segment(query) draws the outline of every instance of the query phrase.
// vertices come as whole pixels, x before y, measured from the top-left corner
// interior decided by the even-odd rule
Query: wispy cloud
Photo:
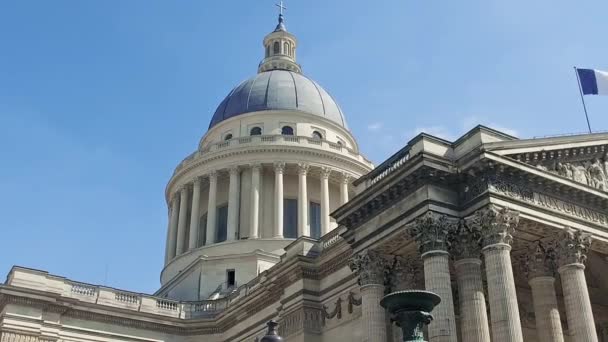
[[[384,126],[382,122],[375,122],[368,125],[367,128],[369,131],[376,132],[383,128],[383,126]]]
[[[480,124],[512,136],[518,136],[518,130],[510,128],[500,124],[475,115],[471,115],[469,116],[465,116],[462,121],[462,128],[463,132],[465,132]]]

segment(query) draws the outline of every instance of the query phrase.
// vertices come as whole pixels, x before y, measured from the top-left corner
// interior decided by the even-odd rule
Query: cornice
[[[292,155],[305,155],[322,158],[324,161],[331,160],[342,164],[345,171],[352,172],[361,175],[365,174],[372,170],[370,166],[356,160],[334,152],[308,147],[298,147],[290,145],[256,145],[229,149],[212,153],[205,153],[199,156],[195,156],[191,158],[186,166],[174,172],[165,189],[165,196],[167,200],[170,195],[169,191],[189,172],[214,161],[229,158],[229,157],[246,155],[250,158],[252,153],[265,153],[272,152],[277,153],[282,153],[290,155],[289,160],[281,160],[287,163],[292,163],[296,164],[302,160]],[[322,163],[309,163],[312,165],[321,167],[327,165]],[[195,152],[197,155],[200,151]]]
[[[427,172],[429,176],[434,177],[436,182],[444,181],[452,172],[453,174],[456,170],[449,159],[426,153],[419,153],[397,168],[385,177],[371,185],[351,199],[345,204],[330,214],[333,217],[340,223],[346,217],[351,215],[367,203],[370,203],[370,197],[376,198],[383,195],[386,191],[399,192],[395,187],[402,187],[407,185],[408,180],[412,177],[416,177],[421,173]]]

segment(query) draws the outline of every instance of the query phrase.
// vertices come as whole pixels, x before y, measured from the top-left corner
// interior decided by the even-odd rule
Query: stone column
[[[173,196],[170,202],[171,208],[170,213],[168,234],[167,243],[166,254],[166,258],[165,263],[168,264],[176,255],[176,245],[178,225],[178,215],[179,205],[177,196],[173,195]]]
[[[201,182],[200,178],[196,177],[193,183],[193,190],[191,211],[191,215],[189,235],[189,249],[191,250],[197,248],[198,238],[199,240],[200,202]]]
[[[589,294],[584,271],[588,252],[591,246],[592,239],[590,235],[578,230],[568,228],[559,236],[557,252],[558,258],[558,271],[561,277],[563,291],[568,325],[573,341],[580,342],[597,342],[598,340]]]
[[[554,247],[552,244],[536,241],[523,257],[523,269],[528,279],[532,292],[535,316],[537,334],[540,342],[563,342],[564,340],[560,316],[558,308],[555,286],[556,257]]]
[[[286,164],[282,162],[278,162],[274,164],[275,180],[275,223],[273,237],[276,238],[283,238],[283,207],[284,203],[283,192],[283,176],[285,165]]]
[[[205,245],[209,245],[215,243],[216,237],[216,222],[217,206],[216,202],[217,186],[217,173],[214,171],[209,174],[209,189],[208,200],[207,219],[207,223],[206,230],[207,228],[206,241]]]
[[[350,180],[351,176],[346,173],[342,173],[342,178],[340,184],[340,204],[342,205],[348,202],[349,198],[348,187]]]
[[[457,335],[449,266],[449,255],[447,251],[447,237],[449,231],[454,229],[456,221],[448,219],[447,215],[441,215],[430,211],[416,219],[414,223],[408,225],[409,232],[418,244],[424,266],[425,289],[441,296],[441,302],[433,311],[434,320],[428,327],[429,342],[457,342]]]
[[[490,308],[492,342],[523,342],[523,338],[512,265],[510,254],[512,237],[519,220],[519,213],[506,209],[500,209],[494,205],[490,205],[478,211],[472,216],[466,219],[467,224],[474,229],[482,232],[482,251],[485,261],[486,274],[488,285],[488,293]]]
[[[310,229],[308,223],[308,208],[307,185],[307,178],[308,164],[299,163],[298,166],[299,183],[298,194],[298,237],[305,236],[310,236]]]
[[[227,241],[234,241],[237,237],[237,233],[239,213],[239,209],[240,175],[238,166],[233,166],[229,168],[229,183],[227,223]]]
[[[254,164],[250,166],[252,171],[251,190],[251,195],[250,204],[251,208],[250,213],[250,228],[249,239],[257,239],[259,236],[259,212],[260,190],[260,182],[261,164]]]
[[[351,261],[350,266],[352,271],[356,272],[359,278],[359,284],[361,287],[362,308],[363,342],[385,342],[387,338],[386,323],[386,311],[379,304],[384,295],[385,272],[386,268],[390,265],[390,261],[384,256],[373,250],[365,250],[359,254],[355,255]]]
[[[331,171],[329,168],[321,168],[320,181],[321,210],[320,214],[321,218],[321,236],[322,236],[328,233],[330,229],[330,220],[329,211],[330,213],[329,204],[329,181],[328,181]]]
[[[178,224],[177,244],[176,251],[176,255],[180,255],[186,251],[186,243],[185,239],[186,229],[187,214],[188,194],[188,186],[183,186],[180,190],[180,204]]]
[[[450,246],[449,250],[455,261],[454,263],[456,278],[458,286],[460,313],[460,330],[463,341],[472,342],[490,342],[490,334],[487,313],[486,302],[482,280],[481,267],[482,262],[480,258],[481,250],[480,240],[481,238],[480,233],[476,231],[461,221],[450,234]]]

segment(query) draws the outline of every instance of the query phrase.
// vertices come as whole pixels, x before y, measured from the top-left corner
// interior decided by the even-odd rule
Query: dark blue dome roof
[[[339,106],[325,90],[314,81],[298,73],[285,70],[273,70],[260,73],[236,86],[221,103],[214,114],[209,126],[210,128],[227,119],[246,113],[268,110],[294,110],[316,115],[323,117],[336,123],[347,129],[346,122]]]

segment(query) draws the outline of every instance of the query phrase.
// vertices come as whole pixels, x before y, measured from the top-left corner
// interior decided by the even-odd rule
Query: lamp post
[[[425,342],[423,332],[423,328],[431,322],[433,318],[431,312],[435,306],[439,304],[441,300],[439,296],[431,292],[418,290],[407,290],[403,291],[398,291],[388,294],[380,301],[380,305],[389,311],[392,321],[396,322],[398,326],[402,329],[404,342]]]

